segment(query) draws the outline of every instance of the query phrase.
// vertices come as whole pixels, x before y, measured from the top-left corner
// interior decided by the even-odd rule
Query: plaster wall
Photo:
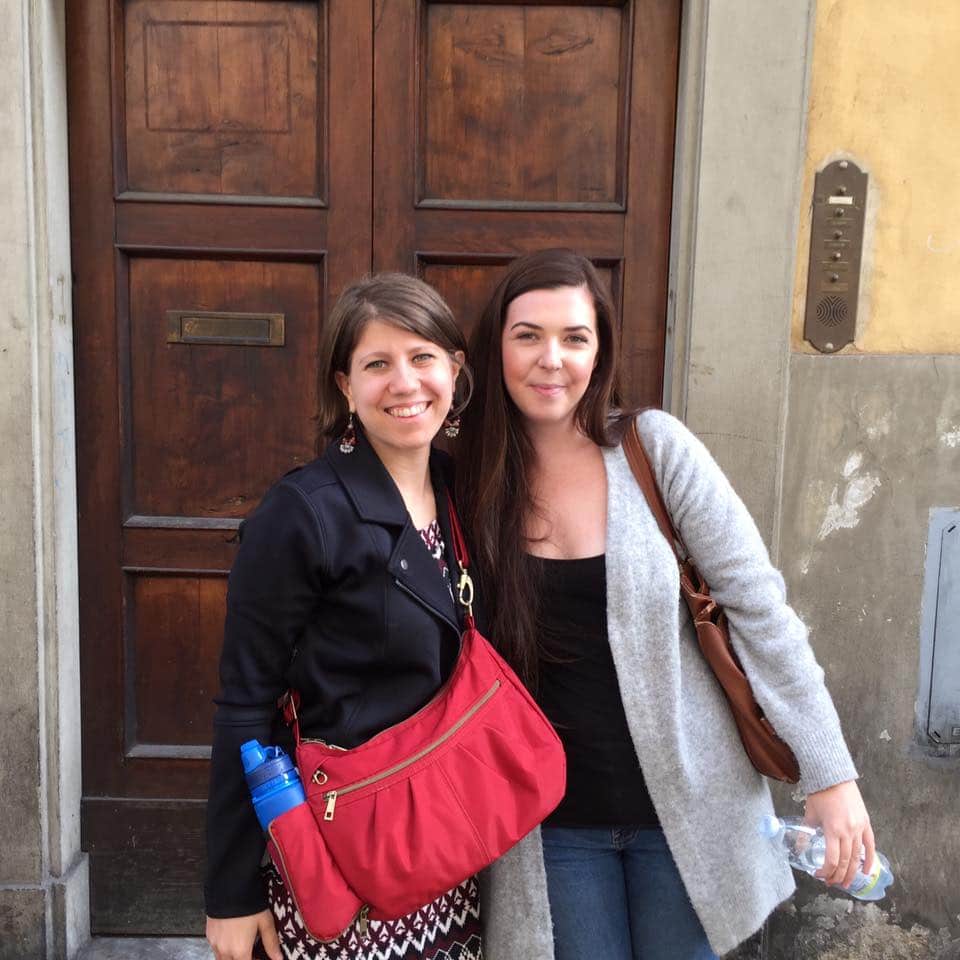
[[[770,957],[960,956],[960,835],[956,828],[956,799],[960,792],[960,759],[934,747],[917,725],[921,656],[930,656],[920,637],[924,569],[930,511],[960,507],[960,328],[956,305],[960,287],[960,239],[953,220],[960,198],[955,159],[960,142],[960,105],[953,73],[960,32],[960,5],[932,0],[906,5],[888,0],[820,0],[816,7],[801,218],[797,242],[782,481],[780,559],[792,601],[808,624],[861,776],[861,785],[881,848],[890,858],[898,882],[879,907],[826,917],[815,901],[822,888],[801,885],[800,913],[774,915]],[[819,355],[802,339],[813,173],[840,156],[853,159],[871,174],[856,341],[836,356]]]
[[[796,355],[792,362],[783,492],[782,567],[793,602],[810,629],[812,643],[825,670],[857,767],[880,848],[889,856],[897,881],[882,909],[919,919],[934,929],[949,927],[960,933],[960,891],[954,881],[960,868],[960,847],[956,803],[960,790],[960,762],[927,760],[916,748],[915,705],[918,689],[922,582],[930,509],[941,506],[960,507],[960,443],[953,443],[950,425],[960,423],[960,356],[823,358]]]

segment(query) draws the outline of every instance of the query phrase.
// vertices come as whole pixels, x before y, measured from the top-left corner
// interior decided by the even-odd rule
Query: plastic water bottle
[[[293,761],[281,747],[263,746],[256,739],[245,742],[241,747],[241,760],[244,770],[247,784],[251,794],[255,811],[262,828],[266,830],[274,818],[305,801],[305,795],[298,771]]]
[[[768,814],[761,820],[760,833],[785,852],[789,863],[795,869],[814,875],[824,864],[826,855],[826,842],[822,829],[803,824],[801,818],[793,817],[779,818]],[[849,887],[838,888],[859,900],[874,901],[882,899],[894,878],[887,858],[878,851],[869,870],[865,872],[863,868],[863,852],[861,847],[861,864]]]

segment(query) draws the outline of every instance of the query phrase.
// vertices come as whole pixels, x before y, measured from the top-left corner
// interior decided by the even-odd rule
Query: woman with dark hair
[[[611,301],[590,261],[570,250],[548,250],[518,258],[497,286],[469,343],[477,384],[458,449],[458,500],[472,538],[474,560],[490,620],[490,635],[530,687],[560,735],[567,753],[567,794],[542,827],[492,866],[483,905],[486,959],[707,960],[736,947],[795,889],[791,871],[757,830],[762,816],[772,811],[769,789],[745,755],[723,693],[699,650],[688,614],[681,603],[677,562],[633,477],[620,442],[633,418],[674,525],[729,620],[731,638],[761,707],[798,759],[808,821],[824,826],[829,852],[821,875],[830,882],[848,884],[857,870],[861,845],[872,862],[873,836],[838,719],[801,623],[785,600],[784,586],[748,513],[705,448],[678,420],[658,410],[625,413],[618,394],[617,330]]]
[[[322,457],[280,479],[241,527],[241,545],[230,575],[214,734],[208,814],[208,860],[205,890],[208,939],[218,960],[250,960],[251,955],[279,960],[354,960],[397,955],[409,960],[480,957],[477,883],[472,878],[403,920],[370,923],[367,934],[357,925],[326,945],[310,938],[278,872],[268,862],[261,871],[264,842],[245,783],[239,745],[251,739],[293,747],[278,724],[277,700],[289,689],[300,693],[299,719],[304,736],[350,749],[412,714],[430,700],[449,675],[459,650],[461,617],[451,593],[448,570],[455,569],[446,497],[445,457],[430,446],[440,429],[455,435],[471,386],[464,340],[445,301],[426,283],[401,274],[381,274],[358,282],[341,295],[325,327],[320,354],[320,422],[331,442]]]

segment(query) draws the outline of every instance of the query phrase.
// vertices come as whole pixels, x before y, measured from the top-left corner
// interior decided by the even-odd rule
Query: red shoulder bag
[[[538,825],[558,805],[565,791],[565,755],[555,731],[515,674],[476,628],[472,611],[473,591],[465,542],[451,501],[450,516],[455,552],[460,570],[457,595],[466,612],[460,652],[452,674],[434,697],[416,713],[349,751],[301,737],[292,697],[286,706],[296,739],[296,758],[308,800],[275,818],[268,830],[268,849],[312,938],[322,942],[336,938],[357,919],[362,936],[368,919],[397,919],[426,904],[491,863]]]

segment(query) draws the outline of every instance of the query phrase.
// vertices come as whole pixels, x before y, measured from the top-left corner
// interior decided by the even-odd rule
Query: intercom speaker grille
[[[816,316],[818,321],[825,326],[836,327],[845,321],[847,317],[847,305],[845,300],[838,296],[828,296],[821,299],[816,306]]]

